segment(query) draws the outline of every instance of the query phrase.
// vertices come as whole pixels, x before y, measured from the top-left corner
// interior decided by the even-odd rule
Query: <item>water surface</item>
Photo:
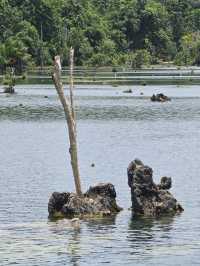
[[[0,198],[0,265],[4,266],[11,265],[35,266],[56,265],[99,265],[103,264],[118,265],[158,265],[199,265],[200,237],[199,213],[200,199],[199,173],[200,157],[200,86],[158,86],[132,87],[133,93],[128,95],[122,92],[130,87],[88,86],[77,86],[76,91],[76,97],[78,124],[79,155],[82,181],[84,190],[99,181],[112,182],[116,187],[118,198],[118,204],[125,208],[118,216],[105,219],[86,221],[81,221],[80,230],[75,230],[67,220],[55,222],[48,221],[47,205],[49,197],[53,191],[70,191],[74,190],[72,175],[69,162],[66,125],[63,113],[54,89],[48,85],[29,85],[16,87],[17,94],[8,96],[0,93],[0,185],[1,189]],[[137,157],[154,168],[154,177],[157,183],[162,175],[173,176],[173,187],[172,191],[185,208],[185,212],[179,216],[163,218],[157,220],[147,219],[131,219],[131,212],[127,209],[131,206],[129,189],[127,185],[126,168],[129,162]],[[162,92],[172,97],[172,102],[163,103],[151,103],[149,97],[152,93]],[[95,163],[95,167],[91,168],[91,163]]]

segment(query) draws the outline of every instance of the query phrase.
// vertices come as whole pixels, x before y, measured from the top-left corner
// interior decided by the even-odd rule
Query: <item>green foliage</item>
[[[198,44],[193,44],[188,46],[184,40],[185,36],[195,35],[200,27],[200,5],[195,5],[193,0],[87,0],[37,0],[33,1],[29,0],[0,0],[0,69],[3,70],[7,66],[15,67],[19,73],[30,64],[40,65],[42,66],[51,64],[53,56],[58,53],[62,56],[64,66],[69,64],[68,51],[72,45],[75,49],[75,55],[76,65],[123,65],[128,64],[135,68],[158,61],[173,60],[182,64],[194,64],[198,63],[198,56],[194,56],[194,51],[198,53]]]
[[[7,68],[7,71],[4,77],[3,78],[3,83],[6,87],[4,88],[4,92],[7,93],[13,93],[15,92],[14,88],[16,84],[15,73],[14,75],[14,70],[13,68],[9,68],[8,70]]]
[[[22,72],[23,68],[31,63],[31,56],[28,52],[28,48],[27,47],[21,39],[16,37],[9,37],[5,42],[3,50],[4,50],[4,59],[6,64],[10,66],[14,66],[17,70],[17,71]]]
[[[139,49],[141,50],[136,50],[134,53],[130,54],[129,59],[129,63],[132,68],[137,68],[135,69],[139,68],[138,69],[142,67],[143,65],[147,65],[146,66],[150,64],[151,62],[151,57],[150,53],[147,50],[143,49]]]
[[[199,31],[200,27],[200,8],[197,9],[193,9],[190,13],[188,17],[188,22],[191,28],[195,31]],[[198,6],[200,7],[200,5]]]
[[[175,59],[176,64],[179,65],[200,65],[200,36],[199,32],[195,32],[197,33],[188,34],[182,37],[181,42],[181,48]]]

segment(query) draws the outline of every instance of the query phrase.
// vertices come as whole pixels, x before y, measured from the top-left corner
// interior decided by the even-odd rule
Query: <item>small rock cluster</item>
[[[157,94],[156,95],[154,94],[152,95],[151,100],[151,101],[156,102],[162,102],[171,101],[171,99],[167,96],[161,93]]]
[[[68,192],[64,193],[54,192],[49,200],[48,206],[49,218],[61,218],[66,217],[68,218],[89,216],[105,216],[113,214],[118,212],[122,210],[116,203],[116,193],[115,189],[113,185],[109,183],[101,183],[97,185],[89,188],[87,192],[81,196],[76,195],[78,194]]]
[[[143,164],[139,159],[136,159],[130,163],[127,170],[128,178],[128,184],[131,189],[132,210],[134,215],[142,215],[155,217],[167,214],[174,214],[179,213],[183,211],[182,207],[168,190],[172,187],[172,181],[170,177],[162,177],[160,184],[156,185],[153,180],[153,171],[150,167]]]
[[[123,93],[133,93],[132,89],[127,89],[129,90],[124,90]]]

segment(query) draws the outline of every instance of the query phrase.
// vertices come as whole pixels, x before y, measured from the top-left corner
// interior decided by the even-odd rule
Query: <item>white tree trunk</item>
[[[78,195],[82,195],[80,176],[79,170],[78,159],[77,149],[76,130],[75,115],[73,103],[73,94],[72,89],[73,91],[73,53],[71,48],[70,55],[71,60],[70,83],[70,100],[66,97],[65,96],[63,86],[61,80],[61,67],[60,56],[56,56],[55,58],[54,65],[54,69],[52,77],[60,100],[64,110],[65,115],[67,122],[69,138],[70,146],[69,153],[70,151],[71,160],[71,164],[73,172],[74,180],[75,182],[76,192]],[[71,101],[71,106],[70,104]]]

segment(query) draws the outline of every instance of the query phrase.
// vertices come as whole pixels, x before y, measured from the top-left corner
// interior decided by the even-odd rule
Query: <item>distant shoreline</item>
[[[195,67],[191,66],[187,67],[168,66],[168,67],[154,65],[154,66],[142,68],[143,69],[130,69],[121,67],[115,68],[108,67],[102,68],[92,68],[76,67],[74,73],[74,79],[76,84],[113,85],[111,86],[126,85],[139,85],[143,86],[148,85],[164,84],[175,85],[200,84],[200,67]],[[38,68],[28,69],[25,75],[16,76],[16,80],[17,84],[52,84],[51,73],[51,67],[47,67],[42,69],[42,70]],[[65,83],[68,83],[69,68],[63,68],[62,78]],[[3,82],[3,75],[0,75],[0,84],[4,83]]]

